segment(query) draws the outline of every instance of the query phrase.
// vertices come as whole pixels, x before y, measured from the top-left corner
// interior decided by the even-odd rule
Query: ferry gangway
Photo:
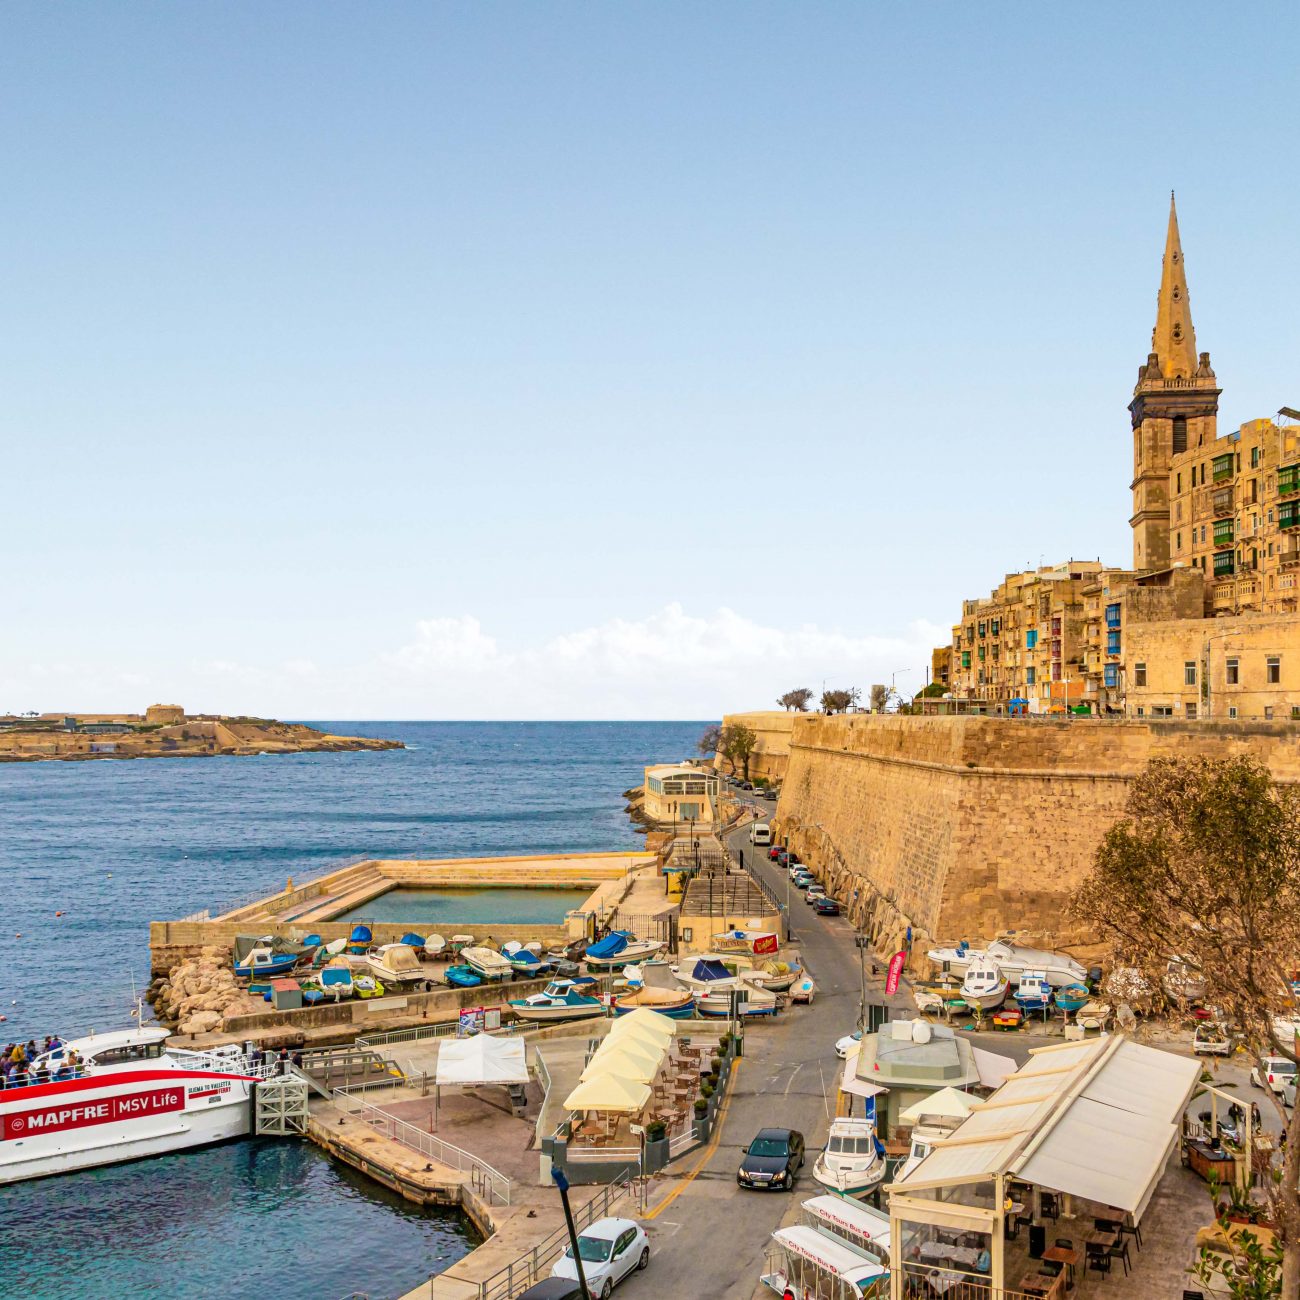
[[[387,1086],[405,1081],[405,1073],[398,1064],[375,1051],[359,1038],[354,1045],[308,1049],[302,1052],[302,1070],[328,1094],[341,1087],[358,1088]]]
[[[510,1181],[508,1177],[471,1153],[392,1115],[369,1103],[352,1097],[348,1088],[336,1090],[333,1100],[344,1111],[355,1116],[382,1135],[450,1168],[469,1175],[471,1187],[489,1203],[510,1205]]]
[[[476,1300],[513,1300],[521,1290],[548,1276],[551,1265],[569,1245],[567,1227],[561,1226],[552,1232],[529,1251],[477,1284]],[[636,1169],[630,1168],[603,1188],[585,1204],[573,1208],[575,1228],[579,1231],[601,1218],[609,1216],[613,1209],[625,1196],[636,1193]],[[429,1277],[431,1282],[440,1275],[433,1274]]]

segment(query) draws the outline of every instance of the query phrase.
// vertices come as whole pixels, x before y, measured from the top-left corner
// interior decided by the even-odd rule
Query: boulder
[[[181,1034],[191,1035],[204,1033],[216,1029],[221,1023],[221,1014],[214,1010],[204,1010],[196,1012],[180,1023],[178,1029]]]

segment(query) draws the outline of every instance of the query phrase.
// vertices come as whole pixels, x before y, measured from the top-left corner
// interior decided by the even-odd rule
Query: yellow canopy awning
[[[563,1102],[566,1110],[592,1110],[623,1113],[636,1113],[642,1110],[650,1099],[651,1090],[647,1084],[610,1075],[598,1075],[579,1084]]]
[[[642,1050],[639,1044],[629,1041],[596,1054],[581,1073],[580,1079],[585,1080],[603,1075],[609,1075],[644,1083],[650,1083],[658,1073],[663,1055]]]
[[[648,1030],[656,1033],[665,1044],[671,1041],[676,1032],[672,1019],[647,1007],[640,1007],[624,1016],[616,1017],[609,1032],[609,1038],[635,1030],[643,1033]]]

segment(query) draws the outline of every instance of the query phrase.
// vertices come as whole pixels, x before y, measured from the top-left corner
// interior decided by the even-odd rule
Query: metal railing
[[[529,1251],[478,1284],[476,1300],[514,1300],[520,1291],[549,1275],[550,1264],[569,1246],[567,1229],[561,1226],[546,1237]],[[607,1217],[618,1202],[632,1191],[632,1179],[636,1170],[629,1169],[605,1186],[587,1203],[574,1209],[575,1229],[580,1231],[600,1218]]]
[[[904,1263],[900,1269],[903,1279],[905,1295],[927,1296],[941,1293],[945,1300],[1038,1300],[1038,1293],[1029,1293],[1016,1289],[994,1287],[988,1276],[937,1265],[933,1266],[910,1261]]]
[[[382,1046],[438,1039],[457,1036],[460,1028],[458,1021],[452,1020],[379,1033],[359,1036],[355,1039],[356,1046],[372,1050]],[[503,1021],[499,1027],[488,1031],[493,1034],[512,1035],[524,1035],[542,1027],[537,1023],[521,1021]]]
[[[510,1205],[510,1179],[472,1153],[422,1130],[364,1101],[351,1097],[345,1088],[335,1092],[335,1102],[346,1112],[359,1118],[382,1135],[432,1160],[470,1176],[471,1186],[490,1203]]]
[[[535,1142],[539,1149],[543,1138],[542,1127],[552,1086],[551,1076],[540,1049],[534,1044],[533,1049],[533,1068],[535,1076],[543,1094],[535,1123]]]

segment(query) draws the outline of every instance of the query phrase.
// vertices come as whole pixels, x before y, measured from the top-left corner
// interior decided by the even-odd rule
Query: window
[[[1108,688],[1116,688],[1118,685],[1118,679],[1119,669],[1118,665],[1106,665],[1103,670],[1104,678],[1104,685]]]
[[[1108,632],[1107,637],[1106,653],[1109,655],[1117,655],[1121,653],[1121,632],[1116,630]]]
[[[1134,666],[1134,685],[1140,687],[1145,687],[1147,684],[1147,667],[1145,663],[1136,663]]]
[[[1142,717],[1145,715],[1145,711],[1142,706],[1138,706],[1136,710],[1136,714],[1138,717]]]
[[[1214,526],[1214,543],[1216,547],[1232,545],[1235,539],[1234,520],[1230,518],[1215,521]]]
[[[1187,422],[1185,417],[1178,416],[1173,418],[1172,439],[1172,454],[1179,454],[1187,450]]]
[[[1235,720],[1239,714],[1236,706],[1229,706],[1228,713],[1229,719]]]
[[[1185,715],[1190,720],[1194,720],[1197,716],[1197,703],[1188,701],[1185,705]]]
[[[969,650],[961,652],[961,667],[964,669],[969,669],[971,665],[971,656]]]
[[[1121,624],[1121,606],[1117,603],[1107,605],[1105,612],[1106,623],[1108,628],[1118,628]]]
[[[1213,571],[1216,578],[1232,575],[1235,571],[1235,553],[1231,551],[1215,553]]]
[[[1260,449],[1257,447],[1252,447],[1250,457],[1250,464],[1252,468],[1258,467],[1260,460]]]
[[[1235,685],[1239,683],[1239,662],[1237,658],[1228,658],[1226,661],[1226,682],[1230,685]]]
[[[1156,705],[1152,707],[1152,717],[1171,717],[1173,712],[1172,706],[1166,705]]]
[[[1278,494],[1283,496],[1292,494],[1300,490],[1300,463],[1280,468],[1277,477]]]
[[[1212,465],[1212,475],[1215,482],[1232,476],[1234,469],[1234,455],[1230,452],[1213,458]]]
[[[986,625],[983,621],[978,624],[978,634],[980,638],[984,638],[986,635]]]
[[[1182,536],[1181,532],[1176,534],[1176,549],[1181,551],[1182,547]]]
[[[1036,649],[1038,634],[1037,629],[1029,629],[1026,633],[1026,649],[1031,650]]]
[[[1274,716],[1274,707],[1271,705],[1266,705],[1264,709],[1264,715],[1266,720],[1273,720]]]
[[[1203,545],[1206,541],[1206,526],[1202,525],[1200,529],[1200,540]]]
[[[1176,493],[1181,495],[1182,489],[1182,476],[1180,471],[1176,476]]]
[[[1036,684],[1036,670],[1033,666],[1026,669],[1026,684],[1032,686]]]
[[[1196,686],[1196,665],[1195,661],[1185,661],[1184,670],[1185,685],[1192,686]]]
[[[1270,684],[1280,684],[1280,656],[1269,656],[1266,661],[1267,682]]]

